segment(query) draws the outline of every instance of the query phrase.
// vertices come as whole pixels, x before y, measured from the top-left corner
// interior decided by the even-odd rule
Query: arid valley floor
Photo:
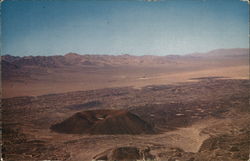
[[[72,53],[62,56],[40,57],[24,57],[2,56],[2,101],[3,145],[2,153],[4,160],[12,161],[41,160],[59,160],[76,161],[109,160],[129,161],[142,160],[173,161],[247,161],[249,157],[250,136],[249,79],[249,49],[222,49],[204,53],[198,53],[181,56],[132,56],[128,55],[112,56],[104,55],[100,56],[88,55],[80,55]]]

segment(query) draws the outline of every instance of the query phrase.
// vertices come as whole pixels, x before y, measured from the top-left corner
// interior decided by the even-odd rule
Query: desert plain
[[[184,55],[153,56],[149,55],[142,56],[122,55],[115,56],[109,55],[82,55],[74,53],[69,53],[63,56],[34,56],[18,57],[7,55],[1,57],[2,84],[2,153],[4,160],[59,160],[76,161],[109,160],[129,161],[144,160],[171,161],[245,161],[249,159],[250,129],[249,90],[250,86],[249,77],[249,49],[236,48],[238,49],[219,49],[204,53],[195,53]]]

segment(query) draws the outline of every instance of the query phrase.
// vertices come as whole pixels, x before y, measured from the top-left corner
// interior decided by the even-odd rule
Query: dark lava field
[[[3,147],[2,151],[4,160],[22,161],[27,160],[56,160],[79,161],[104,160],[117,160],[122,161],[131,160],[188,161],[245,161],[249,159],[249,140],[250,124],[249,91],[250,84],[249,80],[240,79],[218,78],[209,77],[191,80],[185,83],[178,83],[170,85],[158,85],[146,86],[140,89],[131,87],[111,88],[36,96],[7,98],[2,100],[3,142]]]

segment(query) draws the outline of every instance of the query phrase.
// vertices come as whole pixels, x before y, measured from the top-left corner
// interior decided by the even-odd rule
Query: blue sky
[[[249,41],[248,14],[248,4],[239,0],[163,0],[156,2],[146,2],[142,0],[63,0],[35,0],[31,1],[25,0],[9,0],[2,3],[1,7],[2,21],[2,54],[6,54],[22,56],[27,55],[64,55],[65,53],[74,52],[81,54],[108,54],[117,55],[121,54],[142,55],[156,55],[183,54],[197,52],[204,52],[220,48],[248,48]]]

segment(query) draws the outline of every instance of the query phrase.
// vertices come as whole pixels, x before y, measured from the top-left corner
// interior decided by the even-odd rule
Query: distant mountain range
[[[215,57],[219,58],[236,57],[244,57],[249,55],[249,49],[243,48],[237,48],[235,49],[220,49],[211,51],[207,53],[194,53],[181,56],[179,55],[155,56],[152,55],[138,56],[127,55],[129,54],[115,56],[111,55],[82,55],[75,53],[69,53],[62,56],[57,55],[55,56],[25,56],[23,57],[7,55],[1,56],[2,67],[7,69],[18,68],[26,66],[36,66],[53,68],[65,66],[95,66],[130,65],[143,65],[154,64],[158,65],[162,64],[173,63],[178,60],[182,60],[196,58],[202,58]]]
[[[115,56],[111,55],[80,55],[76,53],[69,53],[63,56],[58,55],[56,56],[25,56],[23,57],[7,55],[1,56],[2,75],[4,79],[12,75],[18,75],[27,76],[31,73],[36,73],[41,74],[46,73],[48,69],[69,68],[80,69],[88,67],[89,68],[96,68],[124,66],[159,66],[179,64],[188,63],[200,63],[210,61],[210,62],[215,61],[228,60],[237,62],[238,61],[247,60],[249,57],[249,49],[243,48],[239,48],[235,49],[220,49],[211,51],[207,53],[194,53],[180,56],[180,55],[154,56],[153,55],[137,56],[127,55],[129,54]]]

